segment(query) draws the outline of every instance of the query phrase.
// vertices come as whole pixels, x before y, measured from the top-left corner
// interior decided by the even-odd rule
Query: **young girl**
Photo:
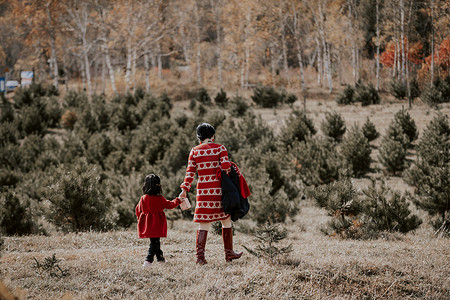
[[[138,221],[138,230],[139,238],[150,238],[150,245],[146,259],[143,266],[149,266],[153,261],[156,254],[157,261],[164,262],[163,252],[160,248],[160,237],[167,237],[167,223],[164,209],[172,209],[176,207],[181,203],[181,199],[177,197],[177,198],[171,201],[165,199],[161,194],[161,190],[160,177],[154,174],[146,175],[143,191],[144,194],[136,207],[136,214]]]

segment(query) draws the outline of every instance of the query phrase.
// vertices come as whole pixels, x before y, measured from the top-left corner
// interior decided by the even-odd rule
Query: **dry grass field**
[[[288,236],[284,243],[293,245],[293,253],[279,260],[270,262],[252,256],[243,249],[242,245],[253,248],[257,245],[252,236],[239,231],[240,227],[253,226],[245,220],[238,221],[235,225],[237,229],[234,239],[235,250],[245,252],[242,258],[231,263],[225,263],[221,236],[210,233],[206,247],[207,265],[199,266],[195,264],[195,225],[188,221],[175,221],[169,230],[168,238],[162,240],[162,246],[167,262],[154,264],[146,269],[141,266],[148,248],[148,241],[138,239],[135,230],[100,233],[94,232],[71,234],[54,233],[50,236],[6,237],[0,263],[0,280],[20,299],[128,299],[410,299],[450,299],[450,240],[433,236],[433,230],[427,223],[428,219],[426,213],[418,212],[425,222],[416,232],[405,235],[387,234],[381,239],[370,241],[343,240],[325,236],[320,233],[320,227],[328,221],[325,211],[318,209],[311,202],[303,201],[298,216],[286,225]],[[362,124],[368,116],[374,122],[378,131],[383,135],[395,113],[407,104],[394,101],[385,101],[381,104],[362,108],[358,106],[337,106],[335,101],[312,100],[307,101],[307,109],[319,130],[325,112],[334,110],[342,114],[348,128],[354,123]],[[414,105],[409,112],[421,133],[436,112],[425,105]],[[279,130],[292,109],[284,107],[276,110],[256,110],[270,125]],[[59,266],[68,272],[66,276],[51,276],[50,272],[35,268],[35,259],[42,262],[54,254],[60,260]],[[400,177],[389,177],[386,183],[398,190],[410,189]],[[372,176],[381,176],[379,166],[374,161]],[[366,186],[368,179],[354,180],[357,187]],[[450,105],[445,105],[440,110],[445,114],[450,115]],[[0,285],[0,299],[7,299],[5,295]],[[377,152],[375,148],[371,156],[376,160]],[[413,152],[409,158],[414,159]],[[379,139],[372,144],[377,145]]]
[[[340,240],[323,236],[318,229],[327,219],[323,212],[307,202],[295,220],[287,225],[288,237],[285,241],[292,244],[294,251],[287,257],[275,262],[269,262],[256,258],[245,251],[241,245],[255,247],[253,236],[238,232],[234,236],[235,250],[244,250],[244,257],[229,264],[225,262],[221,237],[210,233],[206,248],[207,265],[201,266],[195,264],[195,225],[188,221],[175,221],[167,238],[162,240],[162,248],[165,252],[166,263],[155,263],[146,269],[141,266],[146,254],[148,241],[138,239],[135,230],[103,233],[57,234],[52,236],[8,237],[5,242],[6,247],[1,260],[0,272],[3,282],[20,297],[30,299],[86,299],[405,299],[409,298],[424,299],[450,299],[450,240],[432,237],[429,228],[423,227],[414,234],[403,236],[388,236],[384,239],[369,241]],[[49,272],[35,269],[34,257],[40,262],[54,254],[60,261],[58,265],[69,273],[64,277],[49,276]]]

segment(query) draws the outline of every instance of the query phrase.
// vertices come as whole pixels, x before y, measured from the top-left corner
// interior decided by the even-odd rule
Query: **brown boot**
[[[224,244],[225,252],[225,258],[227,262],[231,262],[232,260],[237,259],[241,257],[243,253],[241,252],[237,253],[233,251],[233,242],[232,238],[233,234],[232,232],[232,228],[222,228],[222,235]]]
[[[197,259],[196,263],[199,264],[206,264],[207,262],[204,255],[205,251],[205,247],[207,236],[208,231],[204,230],[198,230],[197,233],[196,243]]]

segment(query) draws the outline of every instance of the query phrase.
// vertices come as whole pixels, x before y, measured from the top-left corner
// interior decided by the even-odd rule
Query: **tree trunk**
[[[199,2],[195,1],[194,11],[195,15],[195,29],[197,46],[196,57],[197,80],[200,85],[202,83],[201,70],[201,46],[200,25],[200,21],[198,7],[198,3]]]
[[[318,49],[317,62],[318,66],[317,67],[318,71],[318,75],[317,79],[318,85],[320,88],[322,81],[322,74],[323,70],[322,63],[322,49],[319,42],[317,38],[316,37],[317,49]]]
[[[376,53],[377,51],[376,60],[376,88],[378,92],[380,89],[380,36],[379,17],[380,19],[379,13],[380,15],[379,8],[379,1],[381,0],[376,0],[376,30],[377,44]]]
[[[106,66],[108,70],[108,72],[110,76],[111,86],[113,91],[116,96],[118,93],[116,85],[115,80],[114,70],[112,66],[109,54],[109,50],[107,45],[105,41],[103,48],[104,53],[105,57]]]
[[[146,91],[149,92],[150,90],[150,68],[148,55],[146,52],[144,55],[144,64],[146,73],[145,77],[146,83]]]
[[[52,2],[50,1],[46,3],[46,7],[47,17],[49,29],[50,42],[51,50],[51,60],[53,68],[53,85],[58,89],[59,74],[56,51],[55,32],[54,27],[52,24],[52,20],[50,11],[49,6]]]
[[[404,0],[400,0],[400,4],[401,24],[401,50],[402,54],[401,56],[402,60],[401,71],[401,78],[404,82],[406,73],[405,69],[406,65],[405,52],[405,46],[404,35],[405,37],[404,30],[404,13],[405,15],[404,6]]]
[[[129,38],[127,42],[127,55],[126,59],[127,61],[126,65],[125,80],[126,85],[125,88],[125,93],[128,93],[130,88],[131,74],[131,58],[132,54],[131,53],[131,39]]]
[[[93,97],[92,96],[92,87],[90,69],[90,63],[88,55],[88,47],[87,42],[85,36],[85,34],[83,34],[83,57],[84,61],[86,78],[87,88],[89,98]]]
[[[348,16],[349,34],[351,42],[351,49],[353,76],[354,83],[358,82],[357,81],[356,72],[356,55],[355,42],[355,38],[353,34],[352,18],[352,7],[351,0],[347,0],[348,12]]]
[[[219,84],[220,88],[223,88],[222,65],[222,60],[221,56],[222,48],[221,50],[222,45],[221,30],[221,9],[222,1],[220,0],[211,0],[211,4],[214,10],[215,19],[216,23],[217,45],[216,52],[217,58],[218,76]]]
[[[281,7],[279,9],[279,17],[282,23],[281,26],[282,49],[283,53],[283,64],[285,72],[285,75],[288,82],[288,86],[291,86],[290,78],[289,74],[289,70],[287,58],[287,52],[286,35],[285,31],[286,17],[283,17],[283,13]]]
[[[135,46],[133,48],[132,66],[132,75],[133,87],[133,91],[136,91],[136,72],[137,54],[137,50]]]
[[[431,0],[431,20],[432,32],[431,51],[431,71],[431,84],[433,84],[434,80],[434,45],[435,39],[434,20],[434,0]]]
[[[161,79],[162,79],[162,61],[161,46],[162,45],[158,44],[158,54],[157,58],[158,66],[158,78]]]
[[[102,94],[105,94],[106,88],[106,67],[104,59],[102,62]]]

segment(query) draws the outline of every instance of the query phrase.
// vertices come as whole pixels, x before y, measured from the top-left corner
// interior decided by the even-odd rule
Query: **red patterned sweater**
[[[231,165],[228,159],[228,154],[225,146],[214,143],[204,143],[193,148],[190,152],[186,174],[184,181],[181,185],[182,189],[189,191],[196,172],[198,173],[196,205],[194,216],[194,222],[209,222],[226,219],[229,215],[224,213],[222,203],[222,195],[221,182],[216,175],[219,168],[223,170],[229,169]]]

